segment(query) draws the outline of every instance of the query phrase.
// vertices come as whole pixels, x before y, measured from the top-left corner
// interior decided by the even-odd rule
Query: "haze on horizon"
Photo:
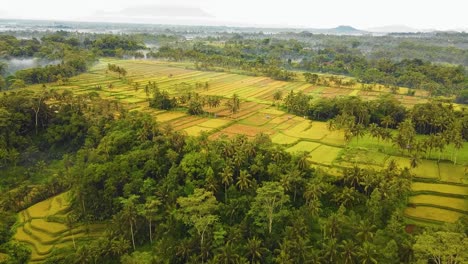
[[[75,1],[53,0],[16,0],[0,7],[0,18],[57,20],[144,23],[169,24],[202,25],[257,26],[327,28],[343,25],[350,25],[360,29],[364,29],[392,25],[403,25],[414,28],[423,29],[452,30],[468,29],[468,17],[466,13],[468,2],[460,0],[430,1],[416,0],[412,1],[402,0],[385,0],[381,1],[363,0],[350,1],[346,0],[311,1],[301,0],[274,1],[262,0],[197,0],[135,0],[131,1],[117,0],[85,0]]]

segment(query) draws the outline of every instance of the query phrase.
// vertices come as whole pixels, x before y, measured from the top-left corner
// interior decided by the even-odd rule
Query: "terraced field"
[[[301,91],[316,98],[352,95],[359,95],[371,101],[389,90],[378,86],[372,91],[362,91],[359,86],[344,88],[316,86],[300,81],[290,82],[277,81],[264,77],[255,77],[229,73],[197,71],[189,68],[191,64],[154,61],[120,60],[104,59],[88,73],[73,78],[64,86],[54,87],[61,89],[70,89],[76,94],[92,92],[98,92],[103,98],[118,99],[129,109],[148,113],[161,123],[170,123],[176,130],[183,131],[190,135],[197,135],[203,131],[208,133],[212,139],[223,135],[232,136],[243,134],[252,137],[259,133],[269,134],[274,142],[282,145],[290,152],[307,152],[312,163],[338,176],[340,168],[353,166],[357,164],[371,168],[380,169],[386,166],[393,159],[402,167],[409,167],[409,158],[403,157],[389,142],[381,142],[367,136],[346,144],[340,131],[328,131],[326,123],[307,120],[284,112],[274,106],[273,93],[279,89],[285,95],[292,90]],[[444,161],[437,163],[438,153],[432,153],[430,159],[423,160],[419,166],[411,171],[416,175],[413,186],[414,196],[409,200],[410,206],[406,212],[411,221],[452,222],[468,212],[468,205],[461,200],[468,198],[468,180],[467,176],[468,154],[468,144],[465,143],[463,150],[459,153],[458,165]],[[149,81],[156,82],[159,88],[175,96],[190,91],[206,95],[217,95],[226,98],[236,93],[240,96],[241,102],[240,112],[232,115],[222,101],[219,107],[205,109],[209,114],[202,116],[191,116],[182,111],[159,111],[148,107],[148,97],[143,88]],[[424,91],[416,91],[416,96],[405,96],[406,90],[401,88],[397,97],[405,105],[409,106],[426,101]],[[106,72],[107,63],[113,63],[125,68],[128,72],[127,80],[119,79],[116,75]],[[209,83],[208,89],[198,87],[196,83]],[[137,82],[140,88],[134,87]]]
[[[92,224],[88,225],[78,224],[74,224],[72,229],[66,225],[66,219],[69,209],[68,196],[67,192],[36,204],[19,213],[19,222],[14,239],[29,246],[32,252],[31,256],[30,263],[39,263],[46,259],[55,249],[66,247],[73,247],[73,241],[78,242],[97,237],[102,234],[105,226],[102,224]]]

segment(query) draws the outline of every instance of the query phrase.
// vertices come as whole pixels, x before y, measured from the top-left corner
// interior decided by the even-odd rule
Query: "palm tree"
[[[290,264],[294,263],[294,262],[288,251],[288,247],[285,242],[281,243],[280,244],[280,248],[275,250],[279,254],[274,259],[276,263],[281,264]]]
[[[310,164],[309,163],[309,152],[305,152],[305,150],[299,157],[298,159],[297,166],[301,171],[305,170],[305,169],[309,168]]]
[[[217,255],[215,257],[217,263],[232,264],[230,263],[236,264],[239,262],[240,258],[240,256],[238,255],[230,242],[227,242],[225,246],[221,248],[221,252]]]
[[[265,253],[267,252],[267,248],[262,247],[262,240],[256,237],[247,240],[247,252],[248,250],[247,256],[250,260],[250,263],[255,263],[257,260],[260,261]]]
[[[385,116],[381,119],[381,124],[385,126],[385,129],[389,129],[387,128],[395,123],[393,118],[389,115]]]
[[[116,256],[120,256],[126,253],[129,249],[129,241],[124,238],[125,237],[120,236],[117,238],[115,238],[111,240],[110,247],[110,251]]]
[[[354,263],[354,260],[357,254],[356,250],[356,246],[352,240],[343,240],[339,246],[339,247],[341,250],[341,255],[344,264],[349,264]]]
[[[365,241],[357,254],[360,259],[360,262],[363,264],[374,264],[378,263],[376,259],[375,260],[376,251],[370,243],[366,242]]]
[[[361,221],[363,220],[359,221],[356,231],[357,231],[356,236],[361,240],[359,241],[365,242],[369,241],[373,238],[374,234],[373,232],[376,228],[376,226],[366,221]]]
[[[224,184],[225,194],[225,202],[227,202],[228,197],[227,190],[228,186],[233,183],[233,173],[231,168],[226,166],[221,174],[222,182]]]
[[[356,193],[356,189],[355,191],[354,187],[348,188],[349,187],[344,187],[342,191],[337,193],[335,193],[334,198],[335,201],[342,205],[346,207],[354,202]]]
[[[324,243],[323,246],[324,253],[323,257],[325,261],[325,263],[336,263],[337,259],[338,251],[337,239],[336,238],[332,238],[330,239],[326,239],[327,243]]]
[[[253,182],[251,178],[253,177],[245,170],[241,170],[239,175],[238,180],[236,184],[238,188],[242,191],[243,191],[251,187]]]
[[[136,202],[139,197],[138,195],[131,195],[130,197],[126,199],[121,197],[120,202],[123,206],[121,213],[125,221],[127,221],[130,227],[133,248],[134,250],[136,249],[134,236],[134,225],[136,225],[137,216],[138,214],[137,209]]]
[[[319,199],[314,199],[312,200],[307,202],[307,207],[309,208],[309,212],[310,212],[312,216],[317,217],[318,217],[321,211],[322,204]]]
[[[381,134],[378,125],[374,123],[373,123],[369,125],[369,134],[373,137],[377,139],[378,141],[379,142],[381,138]]]
[[[361,181],[363,175],[363,170],[357,166],[354,166],[354,167],[350,169],[346,169],[344,175],[344,180],[349,186],[357,188],[359,185]]]
[[[218,189],[218,182],[215,176],[213,169],[210,167],[208,167],[208,168],[205,174],[206,174],[205,181],[205,189],[214,193],[216,193]]]
[[[232,98],[227,101],[226,105],[229,109],[231,112],[231,114],[233,114],[237,113],[240,108],[240,99],[238,95],[237,94],[233,94]]]
[[[356,137],[358,143],[360,136],[361,138],[365,135],[366,131],[364,127],[365,126],[361,124],[357,124],[353,126],[352,127],[351,129],[352,135]]]
[[[319,200],[319,199],[323,193],[324,192],[321,184],[320,183],[310,182],[306,185],[306,188],[304,194],[304,198],[305,198],[307,203],[309,203],[314,200]]]

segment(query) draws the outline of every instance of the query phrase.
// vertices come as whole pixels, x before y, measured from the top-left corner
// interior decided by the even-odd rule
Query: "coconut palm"
[[[350,264],[354,263],[354,260],[357,255],[357,248],[355,244],[352,240],[344,240],[340,243],[339,247],[341,251],[340,256],[341,254],[342,259],[344,264]]]
[[[252,238],[247,240],[247,256],[250,260],[250,263],[255,263],[256,261],[260,261],[263,257],[267,250],[265,247],[262,247],[262,242],[260,238],[254,237]]]
[[[225,194],[225,202],[227,202],[228,197],[227,190],[229,185],[232,184],[233,180],[233,173],[231,168],[229,167],[225,167],[221,174],[222,183],[224,184]]]
[[[376,259],[375,258],[376,254],[376,250],[375,249],[370,243],[366,242],[364,242],[357,255],[358,255],[359,259],[360,259],[360,263],[365,264],[373,264],[378,263]]]
[[[136,202],[139,198],[140,197],[136,195],[132,195],[128,198],[120,198],[120,203],[121,203],[123,207],[121,213],[124,220],[129,224],[133,248],[135,251],[136,247],[135,244],[134,231],[134,227],[136,224],[137,216],[138,214]]]
[[[237,181],[236,186],[242,191],[246,190],[252,186],[253,182],[251,178],[253,177],[245,170],[241,170]]]

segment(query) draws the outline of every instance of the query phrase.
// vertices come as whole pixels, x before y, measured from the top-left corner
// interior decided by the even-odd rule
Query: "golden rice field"
[[[408,207],[405,209],[405,213],[408,217],[417,219],[418,220],[424,220],[440,222],[445,222],[452,223],[456,222],[459,218],[465,214],[450,210],[443,209],[434,207],[422,206],[418,206],[414,207]]]
[[[74,224],[73,229],[70,229],[65,223],[66,216],[69,210],[68,193],[64,193],[36,204],[20,212],[19,217],[20,220],[14,236],[14,239],[27,245],[31,250],[31,256],[30,263],[39,263],[46,259],[55,249],[66,247],[73,247],[73,239],[77,242],[96,237],[100,235],[104,229],[104,224],[91,224],[87,226],[78,223]]]
[[[53,88],[69,89],[78,94],[98,92],[102,98],[117,99],[127,108],[133,111],[141,111],[149,114],[159,122],[171,125],[174,129],[195,136],[205,131],[212,139],[224,135],[231,137],[242,133],[251,138],[260,133],[268,134],[274,143],[282,144],[289,153],[308,151],[311,163],[338,176],[340,168],[353,166],[357,164],[374,169],[380,169],[387,165],[390,160],[395,160],[400,167],[409,167],[409,159],[401,156],[392,144],[380,142],[368,136],[345,143],[342,131],[329,131],[326,123],[308,120],[287,113],[274,106],[273,94],[279,89],[284,96],[291,91],[301,91],[312,96],[313,100],[322,97],[357,95],[369,100],[375,99],[383,93],[390,93],[388,89],[378,85],[371,91],[361,90],[361,84],[345,88],[316,86],[300,81],[288,82],[273,80],[266,77],[256,77],[223,72],[198,71],[188,68],[194,66],[187,63],[177,63],[164,61],[103,59],[87,73],[71,78],[69,82],[62,86],[48,85]],[[437,208],[448,202],[453,195],[455,198],[468,197],[468,180],[466,175],[468,160],[468,144],[465,144],[464,150],[461,154],[457,165],[446,162],[437,163],[435,154],[428,160],[424,159],[419,166],[412,170],[416,177],[412,187],[415,196],[410,199],[422,199],[420,194],[433,195],[433,200],[425,197],[424,205],[406,210],[408,218],[452,222],[463,213],[447,210],[451,208],[467,212],[466,204],[460,204],[455,207],[444,206],[445,209]],[[214,95],[223,97],[220,107],[204,109],[210,114],[205,116],[191,116],[182,111],[162,111],[149,108],[148,97],[143,88],[149,81],[156,82],[159,88],[173,95],[178,95],[188,92],[196,92],[203,95]],[[400,88],[396,98],[409,107],[426,101],[424,91],[416,91],[416,96],[407,96],[405,88]],[[225,100],[236,92],[242,100],[239,113],[233,114],[224,106]],[[113,63],[126,69],[128,73],[125,81],[114,74],[106,72],[107,63]],[[199,88],[195,84],[209,82],[209,89]],[[46,217],[41,210],[35,217]]]
[[[432,205],[439,206],[445,208],[450,208],[464,212],[467,212],[468,206],[468,199],[463,198],[445,197],[434,195],[414,195],[416,196],[412,196],[409,200],[410,203],[416,205]]]

